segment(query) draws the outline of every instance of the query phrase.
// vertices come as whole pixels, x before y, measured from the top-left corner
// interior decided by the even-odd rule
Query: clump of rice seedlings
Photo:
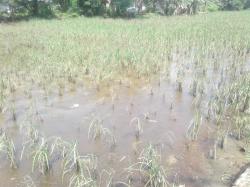
[[[3,113],[4,109],[4,105],[2,100],[0,100],[0,114]]]
[[[41,136],[38,130],[32,126],[31,125],[23,124],[21,125],[20,126],[20,131],[24,133],[24,138],[22,146],[22,150],[20,158],[21,161],[23,157],[23,153],[24,155],[25,151],[30,152],[38,145],[41,138]]]
[[[239,140],[243,137],[244,133],[244,130],[246,130],[246,127],[250,121],[250,118],[248,116],[236,115],[238,116],[234,117],[234,125],[236,129],[237,139]]]
[[[114,170],[109,171],[107,170],[102,170],[101,172],[99,182],[100,180],[99,185],[100,186],[105,185],[103,186],[109,187],[113,186],[114,182],[113,181],[113,176],[115,172]],[[104,178],[104,182],[103,180]]]
[[[59,91],[58,92],[59,96],[63,96],[65,88],[65,86],[63,82],[59,82],[58,85],[58,89]]]
[[[142,151],[138,159],[138,162],[132,165],[128,168],[129,173],[134,174],[138,173],[142,178],[142,182],[143,182],[145,187],[160,187],[158,186],[166,187],[170,186],[169,182],[167,180],[166,170],[163,167],[160,162],[161,162],[160,156],[157,152],[153,147],[154,146],[150,145]]]
[[[217,158],[217,140],[216,140],[213,145],[213,146],[209,151],[209,157],[212,159],[216,160]]]
[[[88,132],[88,137],[89,139],[93,139],[95,140],[99,138],[101,138],[102,134],[103,134],[103,130],[102,121],[99,119],[93,119],[90,124]]]
[[[139,138],[143,132],[143,126],[140,119],[137,117],[133,117],[135,118],[131,119],[130,124],[131,125],[135,126],[135,134],[136,138]]]
[[[228,136],[229,132],[229,129],[228,129],[225,131],[221,132],[218,136],[218,141],[217,139],[218,145],[221,149],[226,149]]]
[[[59,154],[61,158],[65,158],[67,155],[68,154],[69,154],[71,150],[73,145],[72,144],[72,143],[66,141],[59,137],[52,137],[51,140],[52,143],[51,144],[50,155],[52,155],[52,153],[57,153]]]
[[[177,73],[177,80],[176,78],[177,86],[177,90],[180,92],[182,92],[183,87],[182,89],[183,85],[182,87],[183,81],[184,76],[182,71],[180,68]]]
[[[44,175],[48,174],[51,168],[50,163],[50,155],[48,142],[44,139],[46,138],[41,138],[41,139],[40,143],[36,146],[32,154],[32,172],[34,172],[36,168],[37,169]]]
[[[207,116],[206,114],[207,119],[211,119],[215,120],[215,122],[218,126],[221,125],[222,121],[223,121],[223,117],[225,110],[224,111],[225,107],[225,103],[221,101],[220,100],[217,95],[215,98],[212,98],[208,101],[207,106]]]
[[[78,174],[74,174],[70,177],[70,181],[68,186],[71,187],[95,187],[96,185],[96,181],[91,178],[86,178],[86,176],[85,175],[81,173],[76,173]]]
[[[3,113],[4,111],[4,107],[5,97],[3,92],[4,91],[0,89],[0,113]]]
[[[9,80],[9,89],[11,93],[12,93],[16,92],[17,86],[15,83],[15,81],[13,81]]]
[[[199,93],[199,95],[203,95],[204,91],[204,81],[202,80],[200,80],[196,77],[195,77],[192,83],[190,88],[190,92],[193,97],[196,97]]]
[[[62,181],[64,180],[64,176],[68,174],[71,174],[70,179],[69,186],[75,187],[86,186],[96,186],[96,178],[97,162],[97,158],[95,155],[91,155],[81,156],[78,151],[77,148],[77,144],[75,143],[74,145],[73,143],[71,148],[64,158],[62,168],[63,168]]]
[[[16,108],[14,102],[12,102],[9,109],[11,113],[12,119],[14,122],[17,120]]]
[[[190,139],[192,141],[196,141],[198,136],[199,131],[202,124],[202,117],[199,111],[196,111],[195,114],[194,118],[191,121],[187,129],[187,134],[186,132],[188,139]]]
[[[201,106],[202,100],[202,95],[200,94],[198,94],[194,99],[192,103],[195,108],[197,109]]]
[[[10,163],[10,167],[13,168],[17,168],[17,166],[15,154],[16,150],[15,152],[15,147],[13,141],[14,140],[12,140],[8,137],[7,137],[6,133],[2,132],[4,133],[1,133],[0,140],[0,153],[5,154]]]
[[[192,83],[190,90],[190,94],[191,93],[193,97],[196,97],[197,93],[197,89],[198,85],[197,87],[198,84],[196,78],[195,78]]]
[[[93,119],[90,124],[88,132],[88,138],[92,140],[98,140],[96,139],[104,140],[110,147],[114,147],[116,144],[116,139],[113,133],[108,129],[103,127],[102,122],[101,120],[97,119]]]

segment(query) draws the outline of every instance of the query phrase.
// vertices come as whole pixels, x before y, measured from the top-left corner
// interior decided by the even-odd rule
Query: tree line
[[[0,0],[0,18],[18,19],[17,18],[34,16],[39,17],[48,17],[46,18],[54,17],[61,13],[65,13],[73,15],[97,16],[112,17],[130,17],[149,12],[153,12],[165,15],[195,14],[199,11],[206,11],[229,10],[239,10],[246,9],[250,7],[250,0]]]

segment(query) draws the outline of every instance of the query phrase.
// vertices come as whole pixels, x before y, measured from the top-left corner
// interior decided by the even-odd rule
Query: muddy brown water
[[[193,98],[189,93],[189,79],[184,81],[183,92],[179,93],[176,89],[174,78],[168,80],[158,81],[153,81],[149,84],[129,86],[123,84],[115,87],[110,91],[108,87],[106,91],[90,89],[83,87],[78,89],[74,92],[65,91],[63,96],[59,97],[57,91],[53,92],[46,101],[42,92],[38,90],[32,90],[33,99],[25,99],[20,95],[16,95],[15,102],[17,117],[17,121],[13,122],[11,115],[7,112],[0,117],[0,127],[6,129],[14,140],[18,154],[20,155],[22,138],[18,126],[23,122],[27,115],[31,101],[33,102],[41,122],[37,122],[36,127],[45,137],[58,136],[69,141],[77,141],[79,144],[79,151],[83,154],[87,154],[92,153],[98,155],[98,168],[110,170],[112,168],[115,172],[114,179],[118,181],[125,181],[128,174],[125,169],[130,165],[135,162],[141,150],[148,144],[153,144],[161,154],[161,163],[167,170],[170,181],[192,187],[217,187],[230,185],[230,180],[240,169],[245,163],[244,155],[239,150],[238,142],[228,139],[229,148],[225,150],[218,149],[218,155],[216,160],[210,159],[208,155],[210,149],[212,149],[214,144],[213,133],[214,125],[204,120],[202,126],[197,142],[189,143],[186,138],[186,133],[187,127],[193,117]],[[50,176],[41,176],[40,174],[31,172],[31,158],[26,158],[19,164],[19,168],[16,170],[9,169],[6,159],[1,158],[0,169],[0,186],[10,187],[15,186],[22,186],[22,182],[24,175],[30,175],[38,187],[55,187],[68,186],[67,182],[61,184],[61,171],[58,163],[54,165]],[[101,142],[97,142],[88,140],[88,128],[93,116],[103,120],[103,126],[113,131],[117,141],[117,146],[113,149]],[[139,118],[143,126],[143,132],[138,140],[135,136],[135,127],[129,123],[135,117]],[[73,107],[76,104],[80,106]]]

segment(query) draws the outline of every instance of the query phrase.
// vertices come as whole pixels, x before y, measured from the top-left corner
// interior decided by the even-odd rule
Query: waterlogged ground
[[[212,187],[229,186],[237,173],[247,163],[244,155],[241,151],[241,142],[228,138],[226,149],[217,149],[217,159],[212,159],[210,153],[214,148],[215,140],[214,125],[204,119],[197,141],[191,143],[186,137],[187,128],[194,115],[194,100],[189,88],[192,72],[187,70],[182,92],[177,91],[176,84],[176,66],[172,64],[169,78],[151,81],[141,81],[130,78],[124,79],[122,83],[118,82],[114,86],[102,85],[98,89],[90,88],[87,82],[72,89],[66,89],[59,97],[58,90],[52,90],[49,96],[45,97],[43,92],[34,87],[29,98],[17,93],[13,97],[16,110],[16,119],[14,123],[12,114],[7,111],[0,118],[0,127],[9,132],[15,143],[18,156],[22,149],[22,136],[20,132],[20,125],[24,124],[33,116],[33,125],[46,137],[58,136],[68,141],[77,141],[79,145],[79,150],[83,155],[91,153],[98,156],[98,168],[114,172],[114,181],[127,181],[129,175],[126,169],[135,162],[143,148],[149,144],[154,145],[161,155],[161,163],[167,170],[169,181],[179,184],[184,184],[189,187],[211,186]],[[26,157],[20,162],[17,170],[10,169],[8,163],[3,159],[1,163],[0,186],[23,186],[22,181],[27,183],[26,175],[31,176],[37,187],[55,187],[68,186],[67,182],[62,185],[60,162],[54,160],[51,175],[45,176],[31,171],[32,159]],[[116,145],[112,148],[104,142],[88,140],[88,130],[91,122],[94,118],[99,119],[103,122],[103,126],[112,130],[116,138]],[[144,130],[140,137],[136,137],[136,125],[130,121],[138,118]],[[133,186],[142,186],[135,177]],[[125,186],[122,184],[117,182],[117,186]]]
[[[166,177],[171,184],[184,185],[190,187],[223,187],[230,186],[242,167],[247,164],[250,152],[247,148],[250,144],[250,109],[249,105],[250,91],[250,60],[249,10],[240,12],[223,12],[193,16],[164,17],[148,15],[143,19],[121,20],[123,19],[79,18],[60,20],[33,20],[23,23],[0,24],[0,137],[9,137],[0,141],[0,182],[0,187],[25,186],[54,187],[69,186],[69,180],[78,172],[75,160],[70,172],[66,174],[62,185],[62,161],[67,159],[64,154],[58,155],[58,150],[49,155],[49,165],[51,169],[47,175],[42,175],[37,166],[37,162],[33,163],[37,151],[40,147],[44,148],[43,140],[54,143],[55,137],[60,137],[71,144],[67,154],[73,157],[72,146],[76,142],[80,155],[93,154],[97,156],[97,168],[91,168],[91,174],[86,174],[90,179],[97,180],[98,186],[107,187],[110,180],[116,187],[126,186],[130,181],[131,186],[140,187],[144,185],[149,167],[144,167],[141,172],[135,171],[141,152],[151,144],[161,157],[160,164],[167,170]],[[94,121],[105,128],[106,138],[94,140],[89,137],[89,127]],[[11,170],[9,158],[16,158],[17,168]],[[10,143],[12,139],[15,146],[14,152]],[[157,176],[165,178],[160,171]],[[28,139],[30,144],[24,144]],[[34,145],[29,150],[28,145]]]

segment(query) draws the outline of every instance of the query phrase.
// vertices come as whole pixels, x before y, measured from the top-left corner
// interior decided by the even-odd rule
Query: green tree
[[[79,0],[78,3],[78,5],[81,10],[81,14],[83,14],[87,16],[101,15],[99,14],[101,14],[103,9],[104,9],[104,1],[102,0]]]
[[[126,9],[130,6],[132,5],[132,0],[113,0],[112,3],[113,8],[114,6],[114,10],[116,14],[116,15],[120,16],[124,16],[126,13]]]
[[[225,10],[241,10],[245,7],[246,3],[246,0],[224,0],[220,1],[222,2],[222,9]]]

